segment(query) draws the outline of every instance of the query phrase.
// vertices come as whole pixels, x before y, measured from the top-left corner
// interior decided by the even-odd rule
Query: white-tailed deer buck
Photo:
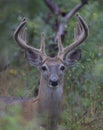
[[[30,120],[33,118],[37,117],[37,116],[43,119],[40,125],[45,126],[45,129],[48,130],[57,130],[57,125],[59,121],[62,110],[63,89],[63,86],[64,74],[67,68],[68,68],[81,58],[81,50],[79,49],[74,50],[74,48],[75,48],[79,45],[87,38],[88,34],[88,27],[83,18],[78,14],[77,16],[78,20],[77,26],[75,30],[74,37],[74,42],[65,48],[63,46],[61,40],[61,38],[58,34],[58,52],[57,56],[53,57],[50,57],[46,55],[45,48],[45,44],[44,35],[42,32],[41,37],[41,45],[40,49],[37,49],[27,44],[26,37],[26,30],[24,29],[23,28],[26,23],[26,19],[23,19],[23,20],[18,27],[14,33],[14,37],[19,46],[25,50],[26,58],[29,63],[34,66],[38,68],[38,69],[41,73],[40,83],[38,95],[36,99],[35,98],[24,100],[20,100],[21,106],[23,113],[24,118],[26,118]],[[22,29],[22,33],[21,31]],[[44,120],[45,118],[45,122]]]

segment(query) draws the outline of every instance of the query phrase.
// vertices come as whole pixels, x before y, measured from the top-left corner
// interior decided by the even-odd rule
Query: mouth
[[[58,83],[51,83],[50,81],[49,86],[50,88],[54,88],[52,89],[58,88],[59,84],[58,86]]]

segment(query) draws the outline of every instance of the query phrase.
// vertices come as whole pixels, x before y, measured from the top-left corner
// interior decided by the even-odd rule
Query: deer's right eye
[[[43,66],[40,68],[44,71],[48,70],[47,69],[47,67],[45,66]]]

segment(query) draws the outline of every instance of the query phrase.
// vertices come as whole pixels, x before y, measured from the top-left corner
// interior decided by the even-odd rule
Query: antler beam
[[[88,27],[86,23],[82,17],[78,14],[77,15],[78,20],[77,27],[74,33],[74,37],[75,41],[67,47],[65,48],[63,48],[61,40],[61,37],[58,33],[58,47],[59,49],[58,56],[60,59],[64,59],[62,58],[66,55],[65,54],[71,51],[76,47],[81,44],[85,39],[86,41],[86,39],[88,35]]]
[[[41,45],[40,49],[37,49],[28,45],[26,41],[26,30],[24,29],[23,28],[24,26],[26,23],[27,22],[25,18],[24,18],[20,24],[15,31],[13,37],[14,35],[14,38],[19,45],[21,47],[26,50],[27,49],[28,49],[38,54],[40,54],[40,55],[43,59],[44,60],[45,60],[47,56],[45,52],[45,44],[44,33],[41,34]],[[20,33],[22,29],[24,30],[23,31],[20,36],[19,32]]]

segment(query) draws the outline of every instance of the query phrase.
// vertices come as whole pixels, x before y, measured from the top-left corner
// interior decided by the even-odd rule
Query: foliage
[[[90,0],[88,4],[80,10],[80,14],[84,17],[87,22],[89,26],[89,36],[86,42],[79,47],[82,49],[82,56],[81,61],[74,66],[66,73],[65,80],[65,85],[64,89],[65,97],[65,103],[62,124],[61,129],[62,127],[68,130],[84,130],[103,130],[103,124],[102,126],[103,118],[103,75],[102,77],[103,69],[103,44],[102,46],[103,38],[103,33],[102,29],[103,21],[103,15],[102,0]],[[29,43],[36,47],[39,47],[40,39],[40,33],[44,31],[46,38],[46,43],[51,43],[55,33],[52,28],[53,21],[51,20],[48,24],[43,21],[48,16],[49,10],[46,6],[43,1],[33,0],[9,0],[9,2],[6,0],[0,0],[0,60],[0,95],[9,96],[17,96],[21,97],[28,96],[33,96],[35,92],[34,93],[34,88],[37,88],[39,81],[40,76],[35,68],[29,66],[24,59],[24,53],[16,44],[12,36],[13,32],[23,17],[26,17],[28,21],[27,25],[28,31],[28,39]],[[63,10],[67,12],[71,10],[76,4],[80,2],[79,0],[70,0],[68,3],[68,0],[54,0],[61,8]],[[2,124],[4,130],[21,129],[16,123],[17,117],[13,118],[16,120],[12,120],[12,117],[8,116],[4,116],[2,122],[4,124],[8,125],[4,127]],[[65,46],[69,44],[73,41],[73,28],[75,27],[76,21],[75,17],[69,21],[67,28],[68,33],[67,33],[64,45]],[[0,122],[1,125],[1,119]]]

